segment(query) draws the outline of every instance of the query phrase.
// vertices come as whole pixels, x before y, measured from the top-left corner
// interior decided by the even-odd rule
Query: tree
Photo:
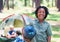
[[[27,0],[24,0],[24,4],[26,5],[23,6],[27,6]]]
[[[3,0],[0,0],[0,13],[3,8]]]
[[[56,2],[55,4],[56,0],[52,0],[52,7],[56,6]]]
[[[56,5],[58,9],[59,12],[60,10],[60,0],[56,0]]]
[[[39,7],[40,5],[40,0],[32,0],[32,5],[33,7],[35,2],[35,8]]]
[[[12,4],[11,8],[14,9],[14,0],[11,0]]]
[[[32,0],[32,7],[34,7],[35,0]]]
[[[40,0],[36,0],[35,2],[36,4],[35,3],[36,8],[40,6]]]
[[[7,4],[7,9],[9,9],[9,0],[5,0],[7,1],[6,6]]]
[[[13,10],[14,8],[14,0],[4,0],[4,6],[6,6],[9,11],[10,6]],[[10,5],[9,3],[10,1]]]

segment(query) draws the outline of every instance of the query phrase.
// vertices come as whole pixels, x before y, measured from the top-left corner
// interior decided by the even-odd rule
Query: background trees
[[[58,9],[59,12],[60,10],[60,0],[56,0],[56,5]]]
[[[0,0],[0,10],[2,10],[4,5],[4,8],[6,5],[7,9],[11,8],[14,9],[15,5],[16,5],[16,7],[18,6],[15,4],[17,4],[18,2],[19,6],[23,5],[21,6],[30,7],[35,7],[36,8],[41,5],[49,7],[55,7],[56,6],[60,12],[60,5],[59,7],[60,1],[60,0]],[[19,3],[20,2],[22,3]]]
[[[0,0],[0,13],[3,8],[3,0]]]

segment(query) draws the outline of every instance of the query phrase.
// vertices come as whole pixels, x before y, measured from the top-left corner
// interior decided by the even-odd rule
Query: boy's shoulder
[[[47,25],[51,25],[46,21],[43,22]]]

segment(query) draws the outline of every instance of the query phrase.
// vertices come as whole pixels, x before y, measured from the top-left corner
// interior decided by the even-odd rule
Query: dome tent
[[[24,28],[24,25],[26,25],[30,24],[32,20],[27,16],[26,15],[14,14],[15,15],[7,16],[7,17],[3,19],[3,21],[0,26],[0,29],[4,30],[8,25],[9,28],[9,25],[13,25],[14,27],[14,28],[19,30],[20,29],[21,30],[23,26]],[[22,18],[22,16],[23,16],[23,17]]]

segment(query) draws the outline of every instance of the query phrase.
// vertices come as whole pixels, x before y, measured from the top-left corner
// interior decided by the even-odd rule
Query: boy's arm
[[[11,38],[10,34],[8,33],[7,32],[6,38]]]
[[[51,41],[52,32],[51,27],[49,23],[47,30],[46,34],[47,32],[47,38],[48,42],[52,42]]]
[[[11,36],[11,38],[14,37],[16,37],[16,33],[14,31]]]
[[[48,42],[51,42],[51,36],[48,36]]]

